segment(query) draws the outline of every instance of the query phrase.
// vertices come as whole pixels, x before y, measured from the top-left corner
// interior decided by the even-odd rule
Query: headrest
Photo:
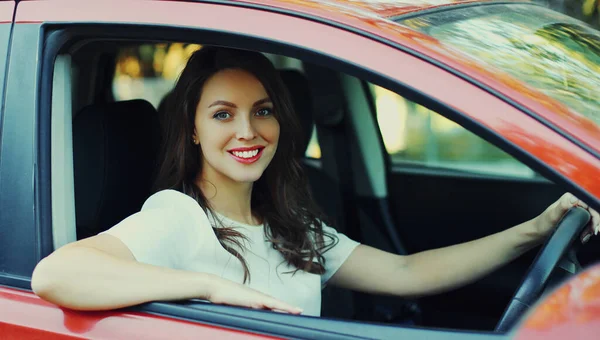
[[[314,125],[313,112],[313,104],[310,89],[306,77],[300,72],[296,70],[285,69],[279,71],[280,75],[290,94],[293,107],[296,114],[300,122],[303,134],[303,138],[302,142],[298,147],[298,156],[303,157],[305,153],[312,134]]]
[[[304,68],[310,90],[312,95],[314,108],[314,121],[320,126],[333,127],[338,125],[343,121],[345,109],[344,96],[341,82],[338,73],[332,69],[312,64],[305,63]]]
[[[111,227],[129,215],[139,210],[150,193],[160,142],[160,132],[157,112],[151,104],[143,99],[89,106],[82,108],[73,120],[73,141],[76,214],[78,239],[94,235]]]

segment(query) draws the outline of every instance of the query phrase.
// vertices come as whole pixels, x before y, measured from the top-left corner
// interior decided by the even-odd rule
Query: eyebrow
[[[270,98],[266,97],[267,98],[264,98],[255,102],[253,105],[253,107],[259,106],[259,105],[267,103],[271,103],[272,102]]]
[[[215,106],[221,105],[226,106],[232,107],[233,108],[237,108],[237,106],[233,103],[221,100],[217,100],[208,106],[208,108]]]
[[[234,108],[238,108],[236,107],[238,106],[233,103],[226,101],[221,100],[217,100],[208,106],[208,108],[219,105],[228,106]],[[253,107],[259,106],[259,105],[267,103],[271,103],[271,102],[270,98],[267,97],[257,101],[253,104]]]

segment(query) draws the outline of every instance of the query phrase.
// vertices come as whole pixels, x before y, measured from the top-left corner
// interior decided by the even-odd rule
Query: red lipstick
[[[230,155],[237,161],[244,164],[251,164],[259,160],[262,155],[262,151],[264,150],[264,146],[254,146],[250,147],[243,147],[227,150]]]

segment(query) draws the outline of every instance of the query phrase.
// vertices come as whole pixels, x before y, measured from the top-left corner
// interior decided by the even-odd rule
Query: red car
[[[202,301],[155,302],[112,312],[74,312],[43,301],[31,292],[30,279],[35,264],[60,246],[103,231],[138,209],[149,194],[155,156],[165,112],[161,104],[190,53],[204,45],[219,45],[265,52],[281,72],[305,131],[306,152],[300,156],[315,198],[340,231],[361,242],[384,250],[407,254],[475,239],[504,229],[534,217],[567,190],[600,211],[600,33],[582,23],[533,3],[430,0],[387,0],[99,1],[58,0],[54,1],[0,1],[0,195],[0,338],[292,338],[341,339],[373,338],[442,339],[530,338],[562,339],[567,335],[592,339],[600,328],[599,275],[592,270],[555,292],[534,313],[528,310],[542,295],[600,259],[598,237],[581,246],[578,233],[590,217],[582,209],[569,212],[545,247],[534,250],[485,278],[460,289],[434,296],[409,299],[370,296],[327,287],[323,291],[322,317],[296,316],[206,303]]]

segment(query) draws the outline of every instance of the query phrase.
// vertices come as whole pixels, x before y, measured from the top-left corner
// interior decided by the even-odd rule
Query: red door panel
[[[571,339],[597,339],[600,328],[600,265],[596,265],[572,278],[545,298],[530,310],[529,314],[521,324],[516,334],[515,340],[548,340]]]
[[[4,288],[0,288],[0,339],[62,339],[85,338],[124,339],[167,339],[171,338],[184,339],[273,339],[267,336],[253,334],[234,330],[147,314],[115,311],[105,312],[78,312],[60,308],[42,300],[30,292]]]

